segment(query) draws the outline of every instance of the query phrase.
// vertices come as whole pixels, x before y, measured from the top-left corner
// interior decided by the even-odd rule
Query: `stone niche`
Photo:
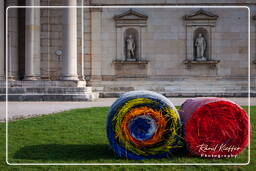
[[[199,10],[189,15],[185,15],[184,18],[185,23],[186,27],[186,60],[185,58],[184,63],[188,69],[192,67],[192,65],[207,65],[211,68],[216,68],[216,65],[220,62],[219,60],[215,60],[212,55],[212,34],[213,30],[212,28],[216,26],[216,21],[217,23],[218,16],[202,9]]]
[[[113,17],[115,21],[116,31],[116,56],[113,63],[115,70],[116,77],[131,77],[129,78],[136,77],[147,77],[148,69],[148,61],[144,58],[143,47],[143,38],[142,36],[145,31],[145,27],[147,26],[147,22],[148,16],[145,15],[131,9]]]

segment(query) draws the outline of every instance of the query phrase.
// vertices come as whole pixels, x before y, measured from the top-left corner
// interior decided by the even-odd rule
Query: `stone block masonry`
[[[0,37],[4,37],[4,10],[6,6],[13,5],[69,6],[106,5],[217,5],[249,6],[251,13],[251,45],[248,44],[248,10],[244,8],[228,8],[224,10],[220,8],[139,8],[86,8],[82,9],[70,8],[16,9],[9,10],[8,51],[4,50],[4,40],[0,39],[0,90],[4,90],[6,74],[9,81],[10,91],[13,99],[17,98],[21,100],[29,99],[36,100],[31,96],[27,96],[33,89],[33,95],[37,94],[38,99],[47,100],[53,97],[48,90],[52,88],[58,92],[69,92],[67,88],[74,88],[80,95],[94,92],[86,91],[82,92],[78,87],[92,87],[93,91],[99,92],[102,97],[116,96],[130,90],[148,89],[162,93],[168,96],[246,96],[248,91],[248,62],[251,69],[251,90],[254,97],[256,89],[256,17],[256,5],[252,0],[240,1],[223,0],[202,2],[186,0],[177,2],[171,1],[144,0],[138,1],[130,0],[124,1],[108,0],[110,1],[95,0],[91,1],[85,0],[29,0],[23,1],[7,0],[0,3]],[[195,57],[195,39],[200,32],[206,39],[205,52],[202,53],[205,61],[198,61]],[[135,61],[127,58],[127,41],[128,32],[134,38],[135,46]],[[251,46],[251,61],[248,61],[248,46]],[[5,60],[8,64],[8,72],[5,72]],[[20,92],[24,93],[19,97],[14,95]],[[186,20],[185,16],[192,18],[192,20]],[[67,98],[67,100],[75,100],[75,98]],[[43,99],[42,94],[48,95]]]

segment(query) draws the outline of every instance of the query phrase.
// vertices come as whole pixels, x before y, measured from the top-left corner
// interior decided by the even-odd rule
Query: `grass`
[[[244,150],[237,158],[225,159],[207,159],[192,157],[185,153],[183,153],[170,159],[153,160],[147,160],[137,161],[118,158],[116,157],[110,148],[106,136],[106,115],[108,111],[108,107],[102,107],[98,108],[77,109],[54,114],[9,122],[9,152],[8,161],[11,163],[125,163],[129,162],[158,163],[196,163],[225,162],[246,163],[248,150]],[[254,170],[256,169],[256,162],[255,158],[256,154],[256,144],[253,143],[256,139],[256,136],[253,134],[251,145],[251,163],[246,166],[133,166],[49,166],[8,166],[5,162],[5,124],[1,122],[0,127],[0,170],[83,170],[87,169],[92,170],[175,170]],[[253,132],[255,131],[256,117],[256,106],[251,108],[251,119],[253,130]]]

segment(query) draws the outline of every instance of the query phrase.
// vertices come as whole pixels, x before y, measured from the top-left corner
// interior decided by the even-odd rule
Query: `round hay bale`
[[[187,145],[187,148],[191,154],[202,157],[219,158],[234,157],[238,154],[247,146],[248,142],[248,131],[249,127],[247,114],[240,106],[228,100],[221,98],[208,97],[206,98],[194,98],[186,100],[182,105],[179,111],[180,117],[183,124],[184,134],[184,138]]]
[[[107,136],[110,144],[113,150],[119,157],[123,157],[133,159],[158,158],[167,157],[176,148],[181,147],[178,145],[180,134],[180,129],[181,125],[178,113],[173,104],[168,99],[161,95],[150,91],[132,91],[127,93],[126,93],[116,100],[111,107],[108,115],[107,124]]]

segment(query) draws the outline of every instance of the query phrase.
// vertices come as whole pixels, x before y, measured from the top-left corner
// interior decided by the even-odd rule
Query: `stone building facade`
[[[128,0],[124,1],[116,0],[26,0],[22,1],[16,0],[5,0],[0,3],[1,40],[0,47],[0,87],[1,99],[5,98],[6,77],[8,81],[8,87],[9,100],[85,100],[97,98],[99,94],[103,97],[110,97],[117,96],[126,91],[144,89],[156,91],[168,96],[248,96],[248,70],[250,65],[251,87],[251,95],[255,97],[256,91],[256,3],[252,0],[219,0],[215,1],[185,0],[181,1],[165,0],[144,0],[140,1]],[[250,22],[250,40],[248,29],[248,22]],[[250,62],[249,57],[248,46],[250,49]],[[6,44],[4,37],[8,40]],[[227,7],[220,8],[215,6]],[[38,6],[33,8],[29,6]]]

